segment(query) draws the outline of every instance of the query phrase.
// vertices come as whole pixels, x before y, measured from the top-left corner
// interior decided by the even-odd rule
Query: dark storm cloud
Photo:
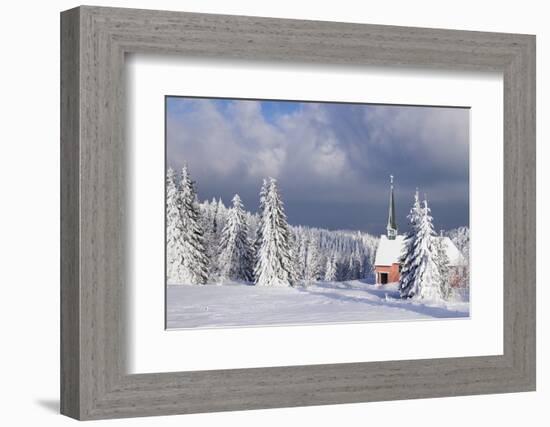
[[[249,210],[257,210],[259,188],[263,177],[272,176],[278,179],[290,222],[334,229],[359,229],[379,234],[383,232],[387,218],[388,184],[390,173],[395,176],[398,221],[402,230],[406,229],[406,217],[416,188],[429,199],[437,228],[447,229],[468,224],[469,138],[469,110],[452,108],[389,106],[317,103],[269,103],[257,101],[225,101],[201,99],[169,98],[167,112],[167,156],[169,165],[178,169],[186,162],[197,184],[200,200],[221,197],[227,205],[234,193],[239,193]]]

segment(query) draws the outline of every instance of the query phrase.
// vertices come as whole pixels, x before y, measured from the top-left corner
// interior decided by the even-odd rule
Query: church
[[[388,220],[386,230],[386,235],[381,235],[375,259],[375,266],[376,284],[385,284],[400,281],[401,265],[400,260],[403,250],[405,235],[399,235],[395,211],[394,189],[393,176],[390,174],[390,190]],[[443,243],[447,253],[451,270],[457,270],[463,267],[465,259],[450,238],[446,237],[438,237],[443,239]]]

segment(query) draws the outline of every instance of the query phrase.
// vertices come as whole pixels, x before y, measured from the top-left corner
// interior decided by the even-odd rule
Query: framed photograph
[[[535,390],[535,36],[82,6],[61,13],[61,412],[81,420],[358,402]]]
[[[166,325],[168,329],[276,325],[455,318],[469,318],[469,108],[389,105],[279,100],[200,98],[168,95],[165,103],[166,137]],[[394,176],[392,172],[404,178],[403,184]],[[418,184],[424,184],[422,195]]]

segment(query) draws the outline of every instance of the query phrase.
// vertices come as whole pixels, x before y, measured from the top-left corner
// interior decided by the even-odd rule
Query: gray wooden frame
[[[84,6],[61,13],[61,413],[79,419],[92,419],[299,406],[535,390],[535,36],[476,32],[157,11],[91,7]],[[504,355],[494,356],[206,371],[128,375],[125,370],[125,333],[126,235],[124,105],[124,55],[131,52],[173,54],[185,56],[267,60],[325,64],[413,66],[455,70],[490,70],[504,73]]]

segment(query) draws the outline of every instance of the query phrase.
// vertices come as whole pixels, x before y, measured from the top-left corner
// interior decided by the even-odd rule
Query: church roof
[[[375,259],[375,266],[390,266],[395,263],[398,263],[403,249],[405,235],[400,235],[396,236],[395,240],[390,240],[383,234],[380,239]],[[464,257],[449,237],[443,237],[443,242],[445,246],[450,266],[456,266],[464,262]]]
[[[443,237],[443,243],[445,246],[447,255],[449,259],[449,264],[452,266],[456,266],[465,262],[464,256],[461,253],[456,246],[449,237]]]
[[[375,265],[380,265],[389,266],[393,264],[398,262],[402,251],[404,239],[405,235],[399,235],[393,240],[388,239],[386,235],[382,235],[380,239],[376,255],[375,261]]]

